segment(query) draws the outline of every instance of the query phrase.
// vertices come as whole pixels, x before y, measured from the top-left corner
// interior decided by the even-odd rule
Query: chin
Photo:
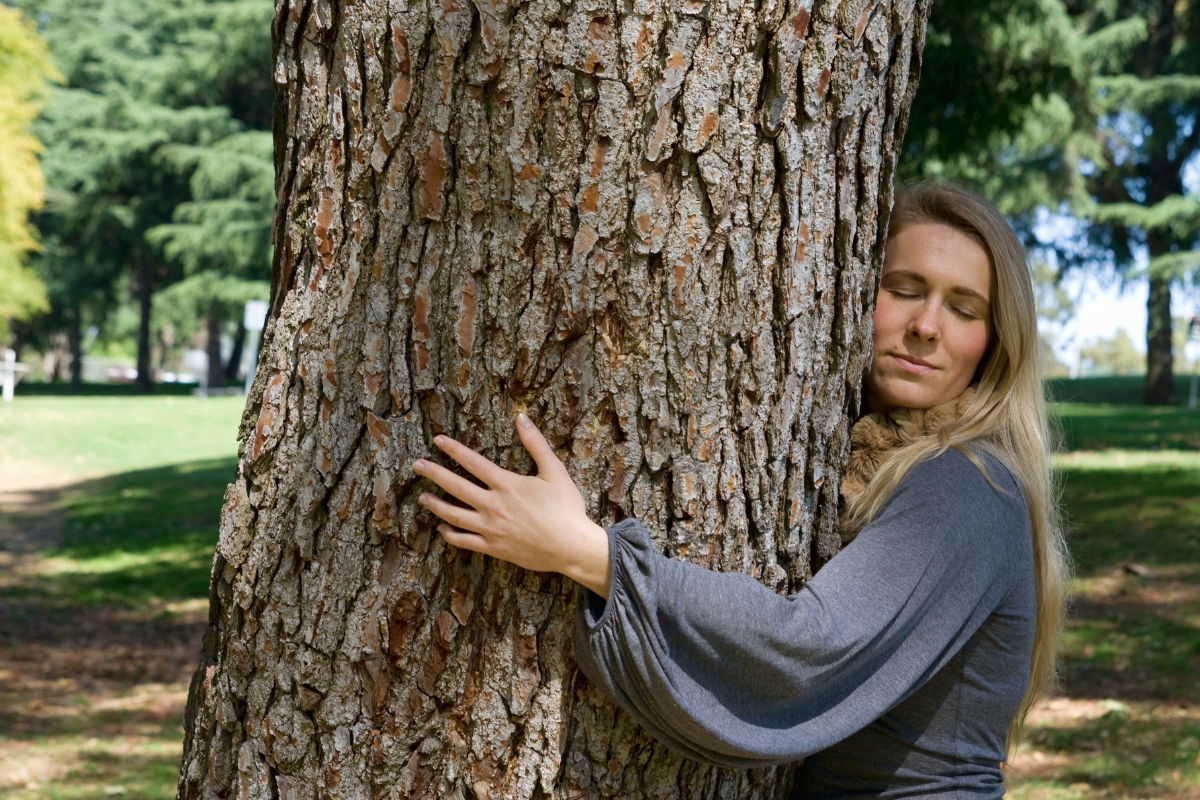
[[[888,383],[879,387],[871,387],[870,391],[879,403],[889,408],[928,409],[953,399],[943,387],[934,388],[915,385],[909,382],[900,381]]]

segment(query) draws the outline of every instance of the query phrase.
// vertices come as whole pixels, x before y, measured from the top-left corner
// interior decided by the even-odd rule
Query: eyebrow
[[[990,307],[990,302],[987,297],[974,290],[967,287],[959,286],[952,286],[950,290],[952,293],[970,296],[979,300]],[[924,276],[914,272],[902,270],[893,270],[884,277],[889,277],[894,275],[906,277],[924,285],[928,283]]]

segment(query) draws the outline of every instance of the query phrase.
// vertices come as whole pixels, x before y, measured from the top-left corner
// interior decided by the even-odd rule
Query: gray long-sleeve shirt
[[[580,607],[576,654],[585,673],[663,742],[688,758],[741,769],[803,759],[797,797],[1002,797],[1006,734],[1027,686],[1036,607],[1030,526],[1024,498],[1010,473],[995,458],[982,457],[998,492],[963,454],[951,450],[910,470],[874,521],[794,596],[781,597],[744,574],[714,572],[660,555],[640,523],[629,519],[610,527],[612,582],[608,602],[589,592]]]

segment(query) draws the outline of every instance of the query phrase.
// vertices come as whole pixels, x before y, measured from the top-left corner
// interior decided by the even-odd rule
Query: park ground
[[[208,573],[223,490],[233,475],[241,398],[22,397],[0,408],[0,799],[173,798],[182,739],[181,716],[206,617]],[[1055,406],[1066,450],[1057,460],[1076,570],[1075,593],[1064,642],[1063,681],[1057,696],[1036,708],[1024,743],[1009,773],[1010,796],[1019,800],[1151,798],[1200,800],[1200,413],[1181,408],[1145,408],[1132,404],[1130,387],[1095,384],[1086,392],[1064,384],[1055,390],[1070,401]]]

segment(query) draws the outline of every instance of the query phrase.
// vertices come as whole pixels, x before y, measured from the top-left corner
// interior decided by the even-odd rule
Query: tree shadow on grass
[[[137,606],[207,597],[211,560],[217,537],[223,493],[235,474],[236,459],[219,459],[134,471],[79,483],[62,490],[58,506],[64,521],[56,546],[43,550],[38,573],[9,587],[5,594],[15,598],[51,597],[79,605]]]
[[[1132,561],[1154,566],[1200,564],[1200,461],[1194,469],[1173,462],[1126,465],[1115,464],[1111,467],[1065,464],[1059,470],[1064,479],[1063,499],[1070,512],[1068,540],[1078,573],[1084,577],[1098,574]]]
[[[1041,725],[1032,727],[1026,734],[1025,747],[1052,756],[1039,762],[1029,758],[1019,759],[1020,796],[1038,795],[1037,788],[1066,787],[1081,790],[1081,796],[1102,799],[1134,797],[1175,798],[1194,797],[1186,776],[1193,773],[1200,748],[1200,716],[1194,708],[1167,715],[1161,708],[1135,706],[1131,708],[1116,702],[1113,710],[1098,717],[1082,720],[1071,726]]]

